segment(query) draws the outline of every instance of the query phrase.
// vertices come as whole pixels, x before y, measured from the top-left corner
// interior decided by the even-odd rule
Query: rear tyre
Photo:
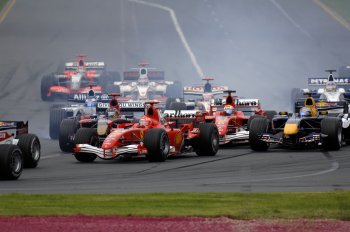
[[[251,149],[255,151],[265,151],[267,150],[269,146],[266,142],[262,141],[261,141],[260,137],[262,134],[267,132],[268,126],[269,124],[268,119],[259,117],[254,119],[251,122],[249,134],[249,141]]]
[[[54,84],[54,76],[52,73],[51,75],[47,75],[42,78],[41,83],[41,97],[43,101],[49,101],[53,100],[52,96],[48,96],[49,91],[51,86],[55,85]]]
[[[97,146],[99,145],[99,142],[97,134],[97,130],[93,128],[79,128],[74,138],[74,145],[81,144],[87,144],[98,147]],[[98,156],[92,153],[75,153],[75,157],[78,161],[87,163],[88,162],[93,162],[96,158]]]
[[[49,134],[51,139],[58,139],[59,137],[59,135],[60,125],[62,121],[66,116],[66,112],[64,109],[58,108],[51,108],[50,111],[50,117]]]
[[[342,131],[342,127],[341,122],[339,118],[325,117],[321,122],[321,133],[327,135],[327,136],[323,138],[322,143],[324,149],[327,150],[339,150],[342,144],[342,136],[343,138]]]
[[[75,119],[65,119],[61,122],[59,132],[59,143],[60,149],[64,152],[73,152],[74,150],[74,136],[77,131],[79,127],[79,122]]]
[[[19,147],[15,145],[3,144],[1,145],[0,146],[0,179],[11,180],[15,180],[19,178],[22,172],[23,168],[23,158],[22,153]]]
[[[173,110],[186,110],[187,108],[186,104],[182,102],[173,102],[172,104],[171,102],[170,109]]]
[[[149,129],[146,133],[144,139],[144,144],[148,151],[148,153],[145,157],[151,162],[162,162],[166,160],[170,151],[170,144],[168,136],[165,130],[160,128],[152,128],[154,129]]]
[[[41,156],[41,147],[40,142],[37,136],[33,134],[22,134],[24,135],[19,135],[18,138],[19,140],[17,146],[21,149],[23,157],[24,165],[25,168],[33,168],[37,167],[38,164]]]
[[[195,151],[198,156],[214,156],[216,155],[219,148],[219,135],[217,127],[212,123],[202,123],[200,124],[199,125],[199,129],[200,133],[198,138],[197,143],[195,146]]]

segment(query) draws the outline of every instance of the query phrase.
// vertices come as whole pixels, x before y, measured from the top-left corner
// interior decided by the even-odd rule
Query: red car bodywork
[[[220,138],[220,145],[231,143],[244,143],[248,142],[249,136],[249,132],[247,127],[249,118],[253,115],[258,115],[266,117],[266,112],[260,108],[260,104],[256,101],[253,103],[249,102],[245,103],[240,102],[230,94],[236,91],[224,91],[228,93],[226,97],[225,105],[211,106],[210,115],[206,116],[206,121],[211,121],[215,123],[218,129]],[[226,114],[224,108],[227,106],[231,106],[234,110],[231,115]],[[249,107],[253,110],[249,114],[245,114],[244,112],[240,110],[243,106],[245,107]]]
[[[166,132],[170,146],[168,152],[169,156],[178,154],[183,152],[184,150],[185,141],[193,140],[199,136],[200,132],[198,128],[195,128],[195,123],[182,124],[180,128],[174,128],[174,122],[169,122],[164,119],[155,105],[158,101],[149,101],[144,104],[146,104],[145,115],[142,116],[139,121],[135,123],[131,122],[126,122],[119,119],[100,119],[97,126],[97,136],[100,142],[93,145],[89,144],[76,144],[75,149],[75,155],[78,160],[82,155],[97,156],[103,159],[114,159],[121,155],[123,156],[142,157],[149,155],[149,151],[145,144],[145,138],[151,129],[161,129]],[[195,117],[193,121],[204,122],[204,117]],[[118,105],[116,98],[114,98],[112,105]]]

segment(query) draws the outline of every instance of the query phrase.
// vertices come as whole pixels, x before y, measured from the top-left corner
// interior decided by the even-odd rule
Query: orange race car
[[[44,76],[41,81],[41,96],[42,100],[47,101],[53,100],[56,98],[67,98],[73,94],[88,93],[92,84],[95,93],[107,92],[111,92],[115,90],[114,82],[120,80],[119,72],[107,72],[105,63],[97,61],[86,61],[86,55],[77,55],[77,60],[72,62],[66,62],[63,74],[59,74],[53,73],[49,75]]]
[[[109,116],[98,120],[97,128],[79,128],[74,139],[75,144],[74,155],[77,160],[83,162],[91,162],[95,160],[97,156],[102,159],[114,159],[118,157],[145,157],[150,161],[165,161],[167,157],[190,151],[194,151],[201,156],[212,156],[217,154],[219,143],[219,137],[217,127],[212,123],[205,123],[205,118],[199,114],[192,114],[192,120],[187,123],[182,124],[180,128],[176,127],[175,122],[166,119],[175,116],[170,112],[162,114],[155,105],[159,102],[157,101],[149,101],[145,102],[145,113],[138,122],[130,122],[120,119],[120,110],[115,96],[110,102]]]

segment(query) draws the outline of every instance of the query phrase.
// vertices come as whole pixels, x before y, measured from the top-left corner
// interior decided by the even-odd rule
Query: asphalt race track
[[[260,97],[266,109],[290,110],[290,88],[306,86],[306,78],[323,76],[325,69],[338,67],[350,62],[350,32],[321,9],[314,1],[298,0],[293,1],[283,0],[259,1],[247,0],[199,0],[195,1],[179,0],[168,0],[148,1],[158,5],[145,5],[142,1],[112,0],[95,1],[89,0],[58,1],[36,0],[18,0],[0,27],[0,116],[1,120],[29,120],[30,131],[40,137],[42,148],[42,157],[38,168],[31,170],[25,169],[19,181],[0,181],[0,193],[18,192],[33,193],[97,193],[217,191],[255,192],[260,191],[324,191],[350,189],[350,146],[344,147],[339,151],[325,152],[321,150],[283,150],[275,147],[264,153],[252,152],[247,145],[221,149],[216,157],[198,157],[193,153],[174,158],[162,163],[151,163],[143,159],[128,161],[119,160],[107,161],[98,160],[90,164],[79,163],[72,155],[60,151],[57,141],[49,139],[49,110],[51,103],[42,101],[40,97],[40,81],[43,75],[58,70],[64,61],[71,59],[80,53],[106,62],[110,70],[122,71],[134,67],[141,61],[147,61],[154,67],[165,70],[167,79],[179,79],[185,84],[200,83],[199,71],[216,78],[216,83],[227,84],[241,96]],[[181,40],[170,16],[169,9],[175,14],[186,40]],[[191,60],[185,42],[196,57]]]

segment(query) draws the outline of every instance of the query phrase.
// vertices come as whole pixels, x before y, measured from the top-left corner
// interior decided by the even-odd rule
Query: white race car
[[[348,88],[347,91],[345,88],[350,86],[350,78],[334,78],[333,73],[337,70],[326,70],[329,74],[328,78],[309,78],[309,87],[319,87],[316,89],[311,89],[307,88],[302,90],[303,94],[308,94],[316,99],[316,107],[319,109],[325,108],[328,109],[327,112],[330,116],[337,116],[341,117],[342,121],[342,126],[343,130],[344,138],[347,144],[350,144],[350,134],[349,101],[349,97],[350,93]],[[303,99],[297,99],[295,103],[295,112],[298,112],[297,108],[298,109],[302,103]]]
[[[164,77],[164,71],[158,71],[153,68],[148,68],[148,63],[140,63],[139,68],[135,68],[131,71],[124,72],[124,77],[123,81],[114,82],[114,84],[117,88],[122,96],[119,101],[124,102],[139,101],[158,100],[160,103],[160,105],[164,105],[168,97],[181,97],[182,92],[181,87],[181,83],[177,81],[166,81]]]

